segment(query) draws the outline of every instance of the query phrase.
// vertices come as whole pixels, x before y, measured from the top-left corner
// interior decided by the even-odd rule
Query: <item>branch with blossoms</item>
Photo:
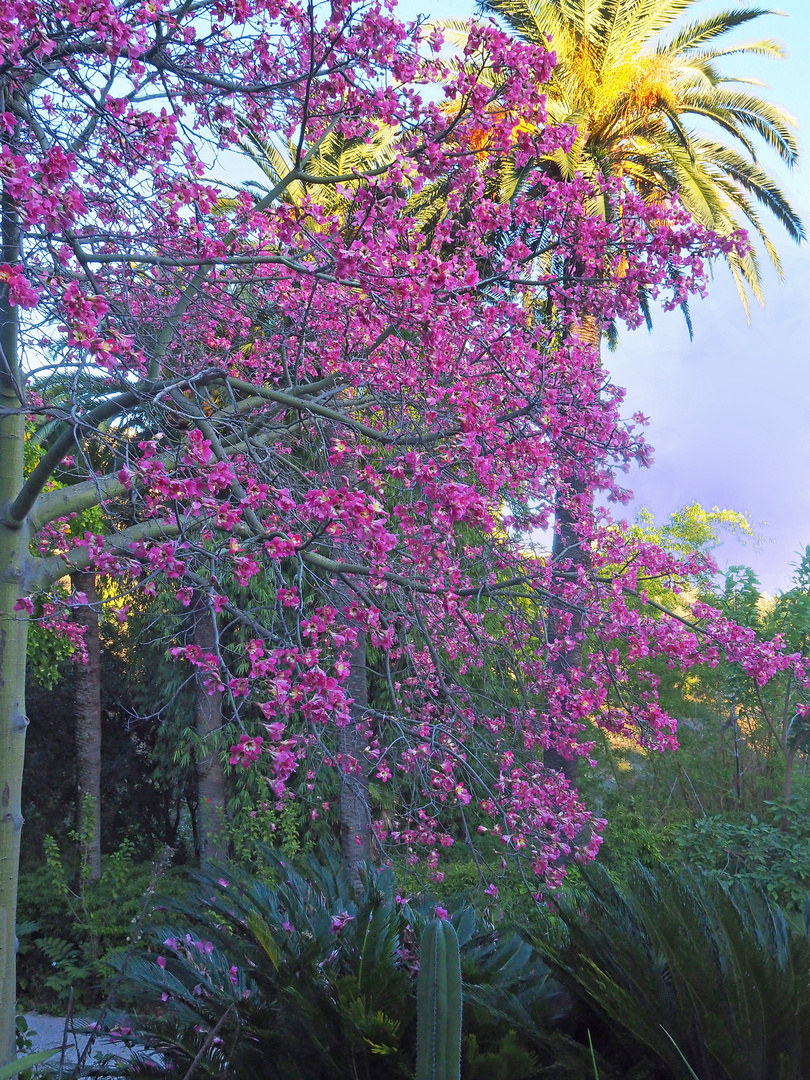
[[[685,572],[594,521],[589,497],[597,490],[621,502],[620,471],[650,455],[640,432],[621,418],[622,397],[576,330],[587,317],[638,325],[649,295],[668,308],[704,291],[708,263],[737,241],[704,234],[674,203],[664,215],[625,195],[620,228],[589,213],[593,192],[583,179],[556,183],[543,174],[542,159],[574,134],[545,124],[542,90],[554,57],[491,28],[477,30],[467,65],[444,83],[445,105],[422,100],[417,83],[439,69],[422,55],[419,26],[404,27],[375,3],[301,7],[283,0],[252,0],[233,13],[205,0],[191,9],[87,0],[82,9],[19,0],[6,20],[0,169],[4,247],[0,278],[0,624],[8,645],[0,661],[0,712],[10,810],[0,824],[6,895],[12,894],[20,832],[26,627],[40,597],[74,569],[91,570],[145,591],[170,588],[180,609],[202,605],[216,620],[215,646],[207,650],[180,634],[166,648],[212,695],[223,693],[235,735],[230,763],[263,769],[272,802],[318,797],[314,778],[331,769],[363,804],[378,853],[403,853],[439,879],[441,851],[478,830],[500,855],[524,857],[545,884],[559,882],[568,858],[592,859],[599,845],[599,826],[565,778],[541,763],[549,745],[563,756],[590,752],[577,738],[586,721],[661,749],[674,743],[674,722],[662,712],[643,661],[657,656],[684,667],[728,654],[765,680],[787,660],[704,611],[704,632],[648,612],[631,598],[642,575]],[[210,179],[234,160],[246,124],[262,145],[291,146],[288,172],[261,195]],[[384,124],[395,131],[389,160],[345,173],[316,170],[325,141],[371,142]],[[532,537],[563,506],[576,536],[599,556],[587,574],[563,549],[552,558],[531,554]],[[517,148],[526,183],[507,203],[498,197],[497,169]],[[22,457],[27,414],[41,433],[44,453],[27,476]],[[375,813],[368,778],[395,788],[396,814],[388,821]],[[74,536],[72,516],[95,507],[103,524]],[[560,664],[577,638],[593,643],[578,669]],[[0,942],[1,986],[13,976],[12,944]],[[54,594],[48,601],[60,616],[71,602]]]

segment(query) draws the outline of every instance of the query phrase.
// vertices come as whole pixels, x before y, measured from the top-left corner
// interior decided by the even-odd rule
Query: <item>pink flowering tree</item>
[[[588,318],[639,323],[641,292],[671,307],[704,288],[705,262],[737,243],[703,234],[674,203],[661,214],[625,195],[621,229],[589,213],[589,185],[545,179],[534,164],[575,133],[545,126],[541,91],[554,57],[485,27],[471,35],[467,64],[443,87],[446,103],[423,100],[417,86],[434,76],[431,45],[374,2],[301,6],[289,0],[173,4],[164,0],[14,0],[2,10],[0,346],[0,1063],[14,1055],[14,932],[24,746],[26,635],[32,617],[82,645],[68,576],[89,571],[119,582],[121,618],[130,592],[168,586],[208,633],[166,641],[167,648],[236,728],[230,764],[261,769],[270,802],[310,798],[313,813],[332,814],[318,799],[319,776],[339,775],[344,857],[402,853],[441,880],[441,849],[482,832],[502,856],[522,856],[542,887],[559,881],[567,858],[591,859],[599,847],[599,826],[562,774],[542,765],[549,747],[564,759],[591,752],[579,737],[586,720],[661,749],[675,744],[674,722],[660,710],[648,657],[684,667],[728,657],[759,682],[801,662],[704,607],[692,622],[669,618],[644,600],[647,579],[677,583],[693,569],[593,512],[595,491],[621,503],[620,471],[649,455],[637,424],[622,419],[622,393],[607,381],[595,350],[576,331]],[[232,193],[239,135],[247,127],[263,144],[290,147],[289,161],[270,191]],[[397,134],[384,160],[339,174],[322,171],[324,141],[373,142],[384,124]],[[551,558],[535,551],[532,538],[550,525],[556,504],[593,556],[587,569],[562,548]],[[526,180],[507,204],[497,199],[497,170],[508,156]],[[395,788],[394,816],[375,814],[368,778]],[[32,471],[23,466],[27,422],[44,431],[44,449]],[[74,523],[92,507],[103,525],[81,532]]]

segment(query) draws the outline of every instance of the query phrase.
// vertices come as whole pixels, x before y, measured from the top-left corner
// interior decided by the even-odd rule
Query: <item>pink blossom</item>
[[[246,768],[260,757],[263,740],[261,736],[250,736],[243,734],[240,738],[239,743],[230,747],[229,764],[234,765],[238,764]]]

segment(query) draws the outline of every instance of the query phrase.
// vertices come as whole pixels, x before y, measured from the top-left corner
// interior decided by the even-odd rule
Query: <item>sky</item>
[[[788,588],[798,555],[810,542],[810,245],[795,246],[775,220],[765,224],[781,255],[786,276],[782,282],[769,267],[764,271],[765,308],[753,306],[749,324],[727,269],[718,265],[706,299],[692,304],[694,338],[691,343],[681,313],[655,316],[653,331],[624,332],[616,353],[603,352],[614,381],[627,389],[626,416],[640,410],[651,420],[646,434],[655,451],[653,468],[633,471],[626,480],[636,499],[620,512],[632,521],[639,508],[648,508],[658,521],[690,503],[745,512],[759,540],[742,544],[730,537],[714,555],[722,570],[740,563],[753,567],[763,588],[772,594]],[[755,92],[789,110],[798,118],[800,144],[810,154],[807,134],[810,124],[810,0],[783,0],[779,9],[786,14],[761,17],[738,39],[777,38],[789,49],[783,61],[754,58],[725,62],[728,73],[752,75],[769,85]],[[764,146],[759,160],[776,178],[810,229],[810,161],[789,172]],[[473,0],[401,0],[396,12],[407,20],[421,13],[436,17],[465,18],[474,12]],[[698,0],[690,9],[690,18],[732,7],[765,6],[726,0]]]

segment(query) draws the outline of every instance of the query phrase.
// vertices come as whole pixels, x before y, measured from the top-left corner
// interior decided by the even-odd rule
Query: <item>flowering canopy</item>
[[[617,474],[649,456],[637,422],[622,421],[622,392],[611,385],[581,329],[588,319],[642,322],[644,296],[674,307],[704,288],[706,261],[737,243],[703,233],[675,203],[650,208],[624,193],[621,218],[609,222],[591,212],[593,192],[585,181],[553,182],[542,172],[542,158],[575,133],[545,125],[542,92],[554,55],[479,26],[439,105],[417,88],[435,73],[417,27],[403,27],[375,2],[303,5],[287,0],[175,4],[161,0],[13,0],[2,12],[3,368],[4,448],[21,439],[24,415],[46,433],[38,465],[24,479],[19,450],[1,451],[6,559],[22,568],[3,593],[7,625],[24,626],[39,594],[72,569],[90,568],[148,593],[168,581],[182,606],[203,595],[221,636],[236,634],[228,654],[180,641],[166,642],[177,661],[203,673],[209,692],[224,690],[242,734],[230,749],[230,764],[262,768],[275,801],[317,788],[317,763],[397,784],[397,813],[372,822],[377,842],[387,853],[399,844],[440,876],[439,850],[475,829],[495,835],[505,854],[521,852],[545,882],[559,881],[565,856],[592,857],[599,846],[599,826],[562,776],[542,766],[543,750],[587,755],[585,720],[658,749],[675,745],[675,722],[659,707],[649,657],[684,667],[729,655],[763,683],[777,670],[804,665],[703,607],[688,624],[644,602],[646,578],[682,579],[697,567],[638,541],[591,512],[593,492],[625,501]],[[264,194],[215,179],[244,162],[235,154],[244,131],[290,153],[289,170]],[[554,561],[535,552],[531,537],[549,525],[556,498],[592,557],[588,573],[563,551]],[[386,158],[326,175],[319,151],[328,141],[363,146],[385,127],[393,132]],[[360,652],[374,670],[374,686],[360,708],[351,678]],[[76,535],[75,515],[100,506],[104,528]],[[581,668],[560,666],[575,638],[588,642]],[[47,599],[44,616],[62,627],[71,601]],[[507,202],[497,179],[508,163],[519,183]],[[336,736],[351,727],[355,750],[341,752]]]

